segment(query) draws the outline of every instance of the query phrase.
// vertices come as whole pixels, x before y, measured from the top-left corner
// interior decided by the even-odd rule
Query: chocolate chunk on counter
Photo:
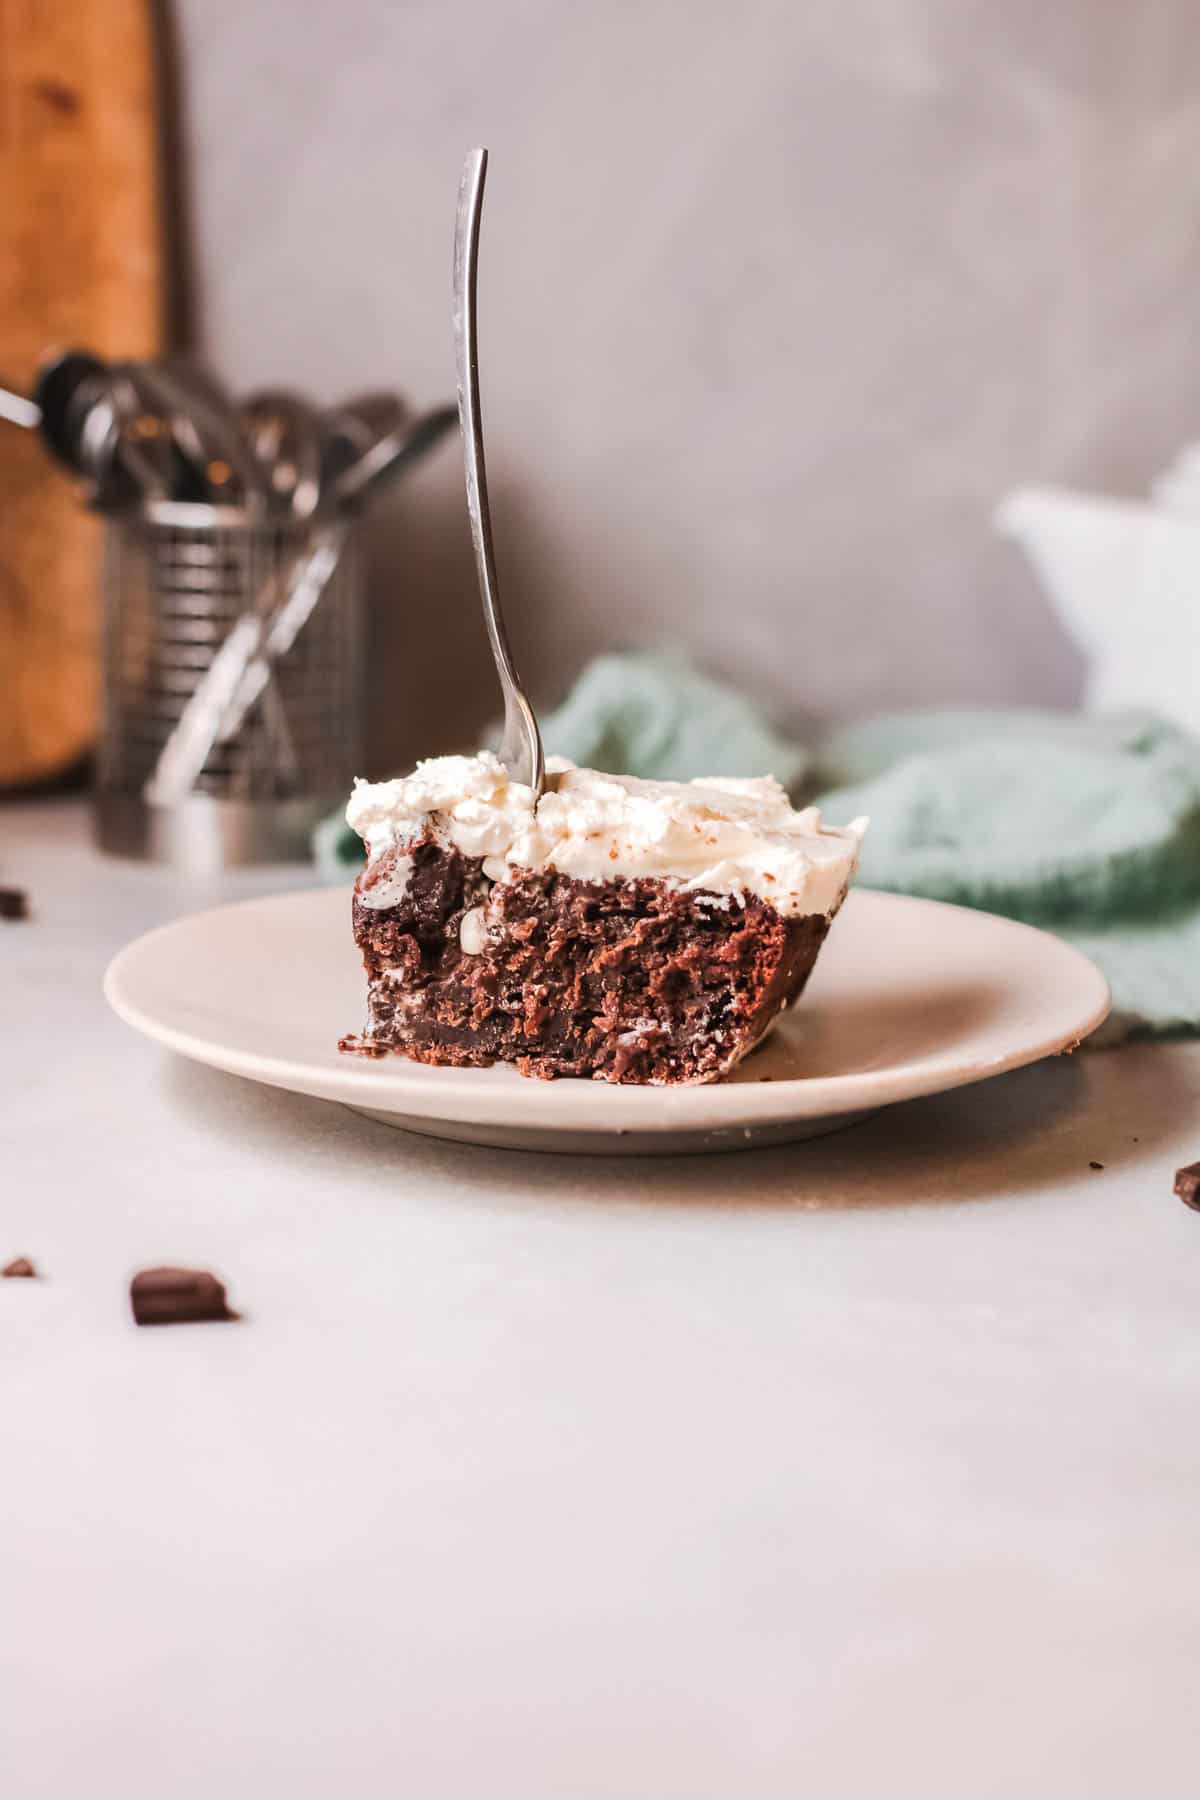
[[[36,1267],[30,1259],[23,1256],[19,1256],[0,1269],[0,1278],[13,1278],[36,1279],[38,1274]]]
[[[134,1320],[139,1325],[164,1325],[176,1323],[235,1320],[239,1316],[228,1307],[225,1287],[219,1279],[208,1271],[166,1267],[159,1267],[138,1272],[131,1281],[130,1297]]]
[[[1174,1193],[1187,1205],[1193,1209],[1200,1211],[1200,1162],[1177,1169],[1174,1182]]]
[[[21,889],[0,885],[0,919],[12,921],[26,920],[29,916],[28,899],[26,893]]]

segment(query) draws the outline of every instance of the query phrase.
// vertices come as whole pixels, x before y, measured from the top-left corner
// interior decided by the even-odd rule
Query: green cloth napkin
[[[974,906],[1049,928],[1078,946],[1102,968],[1113,991],[1114,1011],[1100,1041],[1115,1042],[1128,1035],[1200,1031],[1200,742],[1151,714],[1096,716],[1017,710],[909,714],[880,718],[837,734],[823,749],[819,764],[827,783],[818,801],[834,821],[866,812],[872,817],[860,868],[864,884]]]
[[[1044,926],[1076,944],[1102,968],[1114,992],[1114,1015],[1103,1037],[1109,1043],[1126,1035],[1200,1031],[1200,742],[1150,714],[1099,716],[1026,710],[921,712],[877,718],[833,735],[814,762],[801,745],[780,736],[744,696],[703,676],[681,659],[657,653],[601,657],[585,671],[564,706],[544,720],[546,748],[581,764],[652,778],[774,774],[795,792],[802,779],[833,823],[866,813],[871,819],[860,870],[864,884],[978,907]],[[317,856],[326,873],[344,873],[362,860],[358,839],[335,819],[318,833]]]

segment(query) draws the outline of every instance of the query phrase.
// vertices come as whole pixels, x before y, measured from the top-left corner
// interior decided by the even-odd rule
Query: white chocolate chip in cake
[[[465,911],[460,922],[459,933],[460,946],[465,955],[479,955],[484,948],[488,937],[485,907],[477,906]]]
[[[371,879],[358,890],[358,898],[362,904],[373,909],[384,909],[399,904],[407,894],[412,874],[412,857],[400,853],[382,865],[377,876]]]

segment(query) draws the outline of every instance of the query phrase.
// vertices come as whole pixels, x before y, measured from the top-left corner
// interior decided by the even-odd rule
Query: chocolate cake
[[[713,1081],[732,1068],[762,1037],[782,1008],[798,998],[853,874],[864,823],[839,831],[824,827],[816,810],[795,811],[775,781],[647,782],[598,774],[552,759],[540,803],[487,753],[426,761],[405,781],[356,785],[346,816],[367,844],[368,861],[354,888],[353,927],[368,980],[368,1019],[363,1034],[342,1039],[342,1049],[374,1056],[393,1050],[427,1063],[480,1066],[507,1060],[531,1077],[582,1076],[615,1082],[665,1084]]]

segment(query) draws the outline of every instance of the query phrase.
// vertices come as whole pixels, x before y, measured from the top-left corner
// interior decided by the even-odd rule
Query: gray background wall
[[[322,397],[394,381],[425,402],[453,391],[447,270],[461,154],[477,141],[492,149],[481,280],[484,392],[503,584],[526,672],[542,700],[556,699],[588,653],[617,643],[671,641],[758,689],[779,717],[798,722],[923,701],[1071,701],[1081,672],[1015,553],[990,535],[991,504],[1013,482],[1034,478],[1139,491],[1200,422],[1200,18],[1190,0],[689,0],[458,0],[339,0],[179,0],[200,324],[207,349],[235,383],[303,383]],[[379,767],[469,735],[492,705],[453,445],[393,505],[374,533],[373,762]]]

